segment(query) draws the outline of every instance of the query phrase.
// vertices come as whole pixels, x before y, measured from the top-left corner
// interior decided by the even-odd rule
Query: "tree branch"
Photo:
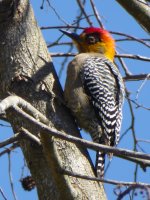
[[[146,4],[145,4],[142,2],[135,0],[115,0],[131,15],[132,15],[135,19],[142,27],[143,28],[148,32],[150,33],[150,22],[149,24],[150,18],[150,7]]]
[[[0,192],[2,196],[4,199],[4,200],[8,200],[5,195],[2,189],[0,187]]]
[[[33,116],[34,116],[35,119],[39,120],[45,124],[49,125],[49,120],[40,112],[29,103],[22,98],[18,96],[14,95],[10,96],[6,98],[2,101],[0,103],[0,114],[2,114],[8,109],[11,107],[18,106],[27,111],[27,112]]]
[[[4,147],[5,146],[13,143],[19,140],[20,136],[20,133],[16,133],[15,135],[8,139],[2,142],[0,142],[0,148]]]
[[[121,200],[132,191],[134,191],[136,189],[142,189],[146,191],[147,198],[145,199],[149,200],[150,198],[150,186],[142,185],[131,185],[130,187],[125,190],[125,191],[120,194],[119,195],[117,199],[117,200]]]
[[[40,146],[41,146],[41,144],[40,139],[31,133],[26,129],[22,127],[20,133],[21,131],[20,136],[21,138],[21,133],[23,133],[25,137],[26,137],[35,142]]]
[[[103,179],[95,177],[92,177],[81,174],[76,173],[69,171],[68,171],[64,169],[65,170],[62,170],[63,173],[70,176],[74,176],[74,177],[86,179],[92,181],[97,181],[110,184],[114,185],[123,186],[134,186],[139,187],[141,186],[146,187],[150,187],[150,184],[139,182],[138,183],[134,182],[129,182],[119,181],[108,179]]]
[[[6,98],[0,103],[0,111],[3,112],[5,111],[4,108],[7,109],[11,107],[19,114],[23,117],[27,119],[31,122],[37,126],[41,129],[43,134],[45,133],[48,134],[48,133],[52,135],[53,136],[57,137],[70,142],[80,144],[85,146],[94,150],[99,150],[103,151],[107,153],[113,153],[114,155],[123,158],[130,157],[132,158],[126,158],[131,161],[138,162],[144,169],[146,166],[150,166],[150,155],[148,154],[144,154],[139,152],[129,151],[131,150],[119,149],[117,148],[104,145],[95,143],[69,135],[63,134],[63,133],[40,122],[35,119],[34,116],[31,116],[22,110],[17,106],[17,102],[19,106],[20,105],[28,105],[28,112],[30,107],[32,111],[33,109],[35,114],[36,113],[36,111],[40,117],[39,119],[43,120],[43,115],[37,112],[39,112],[36,109],[27,102],[25,104],[25,100],[24,99],[22,104],[22,98],[15,96],[11,96]],[[48,122],[47,120],[44,116],[44,120],[47,124]],[[19,98],[19,100],[13,101],[13,97],[15,99]],[[7,103],[7,106],[4,106],[5,103]],[[16,102],[16,106],[15,104],[14,102]],[[30,113],[32,113],[31,110]]]
[[[140,55],[126,54],[116,54],[115,57],[120,58],[126,58],[139,60],[144,61],[150,61],[150,58],[149,57],[145,57]],[[59,52],[55,53],[51,53],[50,55],[53,57],[70,57],[71,56],[72,57],[77,55],[77,53],[64,53]]]
[[[146,80],[144,79],[150,80],[149,74],[140,74],[136,75],[131,75],[124,77],[123,76],[124,81],[133,81]]]
[[[17,197],[14,189],[14,185],[12,176],[11,165],[11,161],[10,152],[12,151],[8,152],[8,172],[10,184],[13,197],[14,197],[14,200],[17,200]]]
[[[150,58],[149,57],[145,57],[140,55],[126,54],[118,54],[114,56],[117,57],[126,58],[139,60],[146,61],[150,61]]]
[[[90,26],[92,26],[93,25],[89,18],[87,14],[81,1],[82,0],[77,0],[77,2],[82,12],[85,17],[85,18]]]
[[[0,157],[5,154],[8,153],[9,153],[15,149],[19,147],[20,147],[19,143],[17,142],[15,143],[10,147],[1,152],[0,153]]]

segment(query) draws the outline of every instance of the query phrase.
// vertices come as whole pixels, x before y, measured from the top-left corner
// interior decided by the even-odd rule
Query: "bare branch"
[[[138,139],[136,140],[139,142],[141,142],[150,143],[150,140]]]
[[[42,30],[53,29],[63,29],[63,28],[67,29],[71,28],[76,29],[84,29],[85,27],[78,26],[70,25],[65,26],[67,25],[63,26],[45,26],[47,27],[43,26],[39,28]]]
[[[0,157],[3,155],[7,153],[7,154],[14,150],[15,149],[19,147],[20,147],[19,143],[17,142],[15,143],[10,147],[1,152],[0,153]]]
[[[150,74],[141,74],[137,75],[131,75],[124,77],[123,76],[124,81],[134,81],[145,80],[146,78],[148,79],[146,80],[150,80],[150,78],[148,78],[147,78],[148,76]]]
[[[21,139],[22,139],[22,135],[23,133],[23,137],[24,136],[35,142],[39,145],[41,145],[41,143],[39,139],[34,135],[29,132],[29,131],[24,128],[21,128],[21,132],[20,130],[21,133],[17,133],[13,136],[11,138],[4,140],[6,141],[0,142],[0,148],[1,148],[8,145],[18,141]]]
[[[128,69],[124,61],[121,57],[118,57],[118,59],[126,75],[127,76],[128,76],[132,75],[130,71]],[[116,56],[119,54],[117,50],[116,52]]]
[[[69,24],[62,18],[54,7],[54,5],[53,7],[49,0],[47,0],[49,7],[53,10],[55,14],[61,22],[62,22],[68,26]]]
[[[30,114],[33,116],[34,116],[35,119],[39,120],[45,124],[49,124],[49,120],[41,113],[36,109],[29,103],[23,99],[21,97],[12,95],[13,96],[10,96],[6,98],[2,101],[0,103],[0,114],[5,112],[8,108],[13,107],[19,105],[17,106],[21,106],[21,108],[25,110]]]
[[[4,200],[8,200],[7,199],[2,189],[0,187],[0,192]]]
[[[26,129],[22,127],[21,129],[21,133],[23,133],[26,137],[35,142],[39,145],[41,146],[40,138],[39,140],[38,137],[37,137],[31,133]]]
[[[75,56],[78,54],[76,53],[61,53],[57,52],[59,53],[50,53],[51,57],[69,57],[72,56],[70,57]]]
[[[138,89],[136,93],[136,96],[135,100],[137,101],[139,96],[139,94],[142,89],[146,83],[150,76],[150,75],[149,73],[142,83]]]
[[[55,42],[57,43],[52,42],[54,43],[50,43],[46,46],[49,48],[50,48],[57,45],[57,46],[61,46],[62,44],[62,46],[67,45],[68,46],[72,45],[72,42]]]
[[[13,105],[12,104],[14,110],[23,117],[27,119],[31,122],[37,126],[41,129],[42,129],[42,133],[51,134],[51,135],[65,140],[68,141],[86,146],[87,147],[95,150],[99,150],[103,151],[107,153],[112,153],[116,156],[123,157],[128,157],[139,158],[139,163],[143,158],[143,165],[144,167],[148,165],[149,165],[149,163],[145,163],[144,159],[147,160],[149,160],[150,159],[150,155],[148,154],[144,154],[139,152],[129,151],[131,150],[119,149],[117,148],[104,145],[95,143],[85,140],[69,135],[64,134],[61,132],[53,128],[51,128],[44,124],[38,121],[33,117],[26,113],[17,106],[14,105],[14,102]],[[4,102],[6,102],[7,104],[8,105],[8,101],[10,99],[11,101],[14,97],[15,100],[17,97],[18,96],[11,96],[4,99],[0,104],[0,110],[4,111],[3,109],[7,107],[7,108],[11,106],[11,105],[8,106],[4,106]],[[32,111],[33,109],[34,111],[35,112],[39,112],[32,106],[28,103],[24,101],[25,105],[28,105],[28,111],[30,107]],[[47,118],[44,117],[44,121],[43,119],[43,115],[39,113],[40,118],[37,119],[40,119],[48,124]],[[22,102],[22,100],[20,97],[19,98]],[[20,101],[15,101],[18,102],[19,102],[20,105]],[[30,112],[31,114],[31,111]],[[142,163],[141,164],[142,166]],[[8,98],[8,100],[7,99]]]
[[[145,57],[140,55],[126,54],[118,54],[114,56],[117,57],[126,58],[139,60],[146,61],[150,61],[150,58],[149,57]]]
[[[139,55],[127,54],[116,54],[115,57],[120,58],[126,58],[139,60],[144,61],[150,61],[150,58]],[[72,56],[70,57],[75,56],[78,54],[76,53],[62,53],[56,52],[58,53],[51,53],[50,55],[53,57],[61,57]]]
[[[104,27],[101,21],[101,19],[98,12],[94,2],[93,0],[90,0],[91,5],[95,16],[100,26],[100,27],[104,29]]]
[[[87,14],[81,1],[82,0],[77,0],[77,2],[81,10],[87,21],[90,26],[92,26],[93,25],[89,18]]]
[[[146,199],[149,200],[150,198],[150,186],[138,185],[133,185],[131,186],[125,190],[125,191],[120,194],[119,195],[117,199],[117,200],[121,200],[132,191],[134,191],[136,189],[142,189],[146,191],[147,197]]]
[[[130,94],[126,88],[126,92],[127,100],[129,106],[131,117],[131,127],[132,133],[134,144],[134,148],[133,148],[135,152],[136,148],[137,140],[136,140],[135,125],[135,118],[133,109],[130,99],[129,101],[129,96]]]
[[[106,183],[120,186],[130,186],[141,187],[139,186],[144,187],[150,187],[150,184],[143,183],[139,182],[138,183],[134,182],[129,182],[119,181],[107,179],[103,179],[95,177],[85,176],[87,175],[79,174],[74,172],[68,171],[65,169],[61,171],[63,172],[63,173],[70,176],[74,176],[74,177],[86,179],[92,181],[97,181]]]
[[[146,107],[140,104],[133,100],[129,98],[128,99],[138,107],[136,108],[142,108],[146,110],[150,110],[150,108],[148,107]]]
[[[15,195],[14,187],[13,180],[11,172],[11,164],[10,151],[8,154],[8,171],[10,183],[13,196],[15,200],[17,200],[16,193]]]
[[[150,44],[145,42],[144,39],[140,39],[134,36],[124,33],[113,31],[108,31],[112,34],[119,35],[126,37],[125,39],[122,39],[122,42],[124,40],[128,40],[126,39],[130,40],[134,40],[148,47],[150,47]],[[150,40],[148,39],[147,39],[148,41]],[[118,41],[117,39],[116,41]]]
[[[15,142],[19,140],[20,136],[19,132],[18,134],[17,132],[15,135],[8,139],[2,142],[0,142],[0,148],[4,147],[5,146]]]
[[[61,76],[65,65],[68,60],[68,57],[65,57],[64,60],[61,65],[61,69],[59,71],[58,76],[60,79]],[[68,50],[68,53],[72,51],[73,47],[73,44],[71,44]]]
[[[9,125],[1,124],[0,122],[0,126],[4,127],[8,127],[11,128],[11,126]]]
[[[36,120],[32,117],[25,113],[25,112],[23,113],[21,109],[17,107],[14,107],[15,110],[20,114],[27,119],[28,119],[34,123],[42,129],[42,132],[49,133],[54,136],[68,141],[71,142],[83,145],[87,147],[95,150],[99,150],[103,151],[107,153],[112,153],[117,156],[120,155],[127,157],[125,156],[131,156],[131,157],[144,159],[148,160],[150,159],[150,155],[148,154],[144,154],[139,152],[129,151],[131,150],[119,149],[117,148],[104,145],[95,143],[82,139],[69,135],[64,134],[61,132],[53,128],[51,128],[40,122]]]

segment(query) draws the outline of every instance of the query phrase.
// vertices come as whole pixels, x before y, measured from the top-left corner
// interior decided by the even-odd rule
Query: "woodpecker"
[[[102,144],[111,146],[115,146],[118,144],[122,119],[122,108],[124,97],[124,85],[123,80],[119,71],[117,67],[113,62],[115,53],[115,43],[109,32],[100,28],[90,27],[84,29],[80,35],[68,31],[60,30],[63,33],[71,38],[75,44],[79,52],[79,54],[69,63],[67,72],[67,76],[65,85],[64,94],[65,100],[67,104],[75,118],[79,126],[87,132],[89,132],[94,142]],[[104,174],[105,153],[98,150],[96,158],[96,173],[98,178],[103,178]]]

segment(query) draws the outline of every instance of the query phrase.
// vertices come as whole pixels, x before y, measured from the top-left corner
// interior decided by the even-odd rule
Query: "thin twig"
[[[120,194],[119,195],[117,199],[117,200],[121,200],[132,191],[134,191],[136,189],[142,189],[146,191],[147,196],[147,200],[149,200],[150,198],[150,190],[149,186],[139,185],[135,185],[128,187],[125,191]]]
[[[138,108],[142,108],[146,110],[150,110],[150,108],[148,107],[146,107],[140,104],[133,100],[129,98],[128,99],[137,106],[135,107]]]
[[[44,4],[45,0],[42,0],[42,2],[40,8],[43,9],[44,8]]]
[[[21,134],[17,133],[15,135],[10,138],[5,140],[6,141],[0,142],[0,148],[4,147],[5,146],[10,144],[19,140],[20,135]]]
[[[130,76],[131,74],[131,73],[127,67],[124,61],[121,57],[118,57],[118,59],[124,71],[126,76]],[[119,54],[116,50],[116,54],[115,55],[117,56]]]
[[[50,48],[57,45],[57,46],[61,46],[62,44],[62,46],[67,45],[68,46],[72,45],[72,42],[58,42],[54,43],[55,42],[47,44],[47,47]]]
[[[82,0],[77,0],[78,6],[79,4],[80,9],[85,17],[85,18],[90,26],[92,26],[93,25],[88,16],[81,1]]]
[[[61,53],[57,52],[59,53],[50,53],[50,56],[55,57],[67,57],[65,56],[69,57],[76,56],[78,54],[76,53]]]
[[[8,127],[11,128],[11,126],[10,125],[0,124],[0,126],[4,127]]]
[[[134,182],[137,182],[138,169],[138,164],[135,164],[134,177]],[[133,198],[134,193],[132,191],[132,200]]]
[[[119,38],[114,40],[117,42],[121,42],[128,41],[132,41],[133,43],[133,41],[140,42],[138,40],[136,41],[136,39],[128,38]],[[150,42],[150,39],[146,38],[139,38],[140,41],[142,41],[142,43],[146,46],[150,47],[150,45],[146,43],[145,45],[145,41],[146,41]]]
[[[10,151],[8,154],[8,171],[10,183],[13,196],[15,200],[17,200],[17,197],[15,193],[14,188],[13,180],[11,172],[11,164]]]
[[[144,61],[150,61],[150,58],[149,57],[145,57],[140,55],[126,54],[118,54],[116,55],[115,56],[115,57],[119,57],[124,58],[134,59]]]
[[[121,136],[120,138],[120,142],[122,140],[124,136],[128,133],[131,128],[131,126],[129,126],[124,132]]]
[[[150,61],[150,58],[149,57],[145,57],[140,55],[126,54],[116,54],[115,57],[119,58],[123,58],[134,59],[144,61]],[[51,53],[50,55],[53,57],[61,57],[70,56],[68,57],[72,56],[70,57],[75,56],[78,54],[76,53],[64,53],[59,52],[55,53]]]
[[[150,47],[150,44],[145,42],[145,41],[142,40],[144,39],[137,38],[134,36],[132,36],[128,34],[114,31],[109,31],[111,34],[120,35],[128,38],[136,41],[143,44],[148,47]]]
[[[10,147],[1,152],[0,153],[0,157],[5,154],[7,153],[7,154],[17,148],[20,147],[19,143],[17,142],[15,143]]]
[[[74,21],[73,21],[72,25],[74,26],[76,23],[77,25],[76,26],[81,28],[79,28],[80,29],[84,29],[84,28],[79,26],[78,21],[81,22],[81,20],[85,20],[86,18],[85,17],[81,17],[80,20]],[[89,18],[94,16],[95,15],[91,14],[87,16],[89,17]],[[87,2],[84,0],[83,4],[84,6],[84,2]],[[73,28],[77,30],[78,28],[75,28],[75,27]],[[81,14],[83,14],[82,11]],[[78,17],[77,16],[77,18],[78,18]]]
[[[100,27],[104,29],[103,22],[102,24],[101,19],[98,12],[94,2],[93,0],[90,0],[91,5],[95,16],[100,26]]]
[[[135,101],[137,101],[139,96],[139,94],[142,89],[146,83],[150,76],[150,75],[149,73],[142,83],[138,89],[136,93],[136,96]]]
[[[40,146],[41,146],[40,138],[39,140],[38,137],[37,137],[31,133],[26,129],[22,127],[21,129],[21,133],[22,133],[31,140],[35,142]]]
[[[150,140],[138,139],[136,140],[139,142],[150,143]]]
[[[133,148],[135,152],[137,150],[136,145],[137,143],[135,129],[135,118],[132,105],[130,100],[129,99],[129,93],[127,89],[126,90],[127,101],[129,106],[131,117],[131,127],[132,133],[134,144],[134,148]]]
[[[41,143],[39,139],[34,135],[29,132],[29,131],[24,128],[21,128],[21,132],[21,133],[17,133],[13,136],[11,138],[4,140],[6,141],[0,142],[0,148],[1,148],[8,145],[18,141],[23,138],[22,135],[22,133],[21,135],[22,132],[24,137],[25,136],[35,142],[39,145],[41,145]]]
[[[85,27],[83,27],[72,25],[63,25],[65,26],[62,25],[60,26],[44,26],[40,27],[41,30],[54,29],[64,29],[62,28],[69,29],[69,28],[76,29],[85,29]]]
[[[67,64],[68,58],[69,57],[65,57],[61,64],[61,67],[59,71],[58,76],[60,79],[63,70],[65,66],[66,62]],[[71,25],[76,24],[76,26],[79,26],[81,21],[81,18],[83,14],[81,10],[79,14],[76,18],[76,21]],[[74,47],[73,43],[70,43],[70,46],[68,50],[68,53],[72,51]],[[76,33],[77,32],[77,28],[72,29],[75,30],[72,32]],[[83,0],[83,5],[85,5],[86,0]]]
[[[8,200],[7,199],[2,189],[3,188],[0,188],[0,192],[4,200]]]
[[[61,22],[62,22],[66,25],[68,26],[69,24],[62,18],[54,7],[54,5],[53,7],[49,0],[47,0],[47,2],[49,6],[54,12],[55,14]]]
[[[68,57],[65,57],[65,58],[61,65],[61,69],[59,70],[58,77],[60,78],[62,74],[64,67],[68,60]],[[73,49],[73,44],[71,44],[68,50],[68,53],[72,51]]]

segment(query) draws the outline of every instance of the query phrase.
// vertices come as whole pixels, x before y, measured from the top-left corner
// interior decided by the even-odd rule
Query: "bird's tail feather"
[[[104,176],[104,171],[105,157],[105,153],[103,152],[97,151],[96,160],[96,173],[98,178],[103,178]]]

